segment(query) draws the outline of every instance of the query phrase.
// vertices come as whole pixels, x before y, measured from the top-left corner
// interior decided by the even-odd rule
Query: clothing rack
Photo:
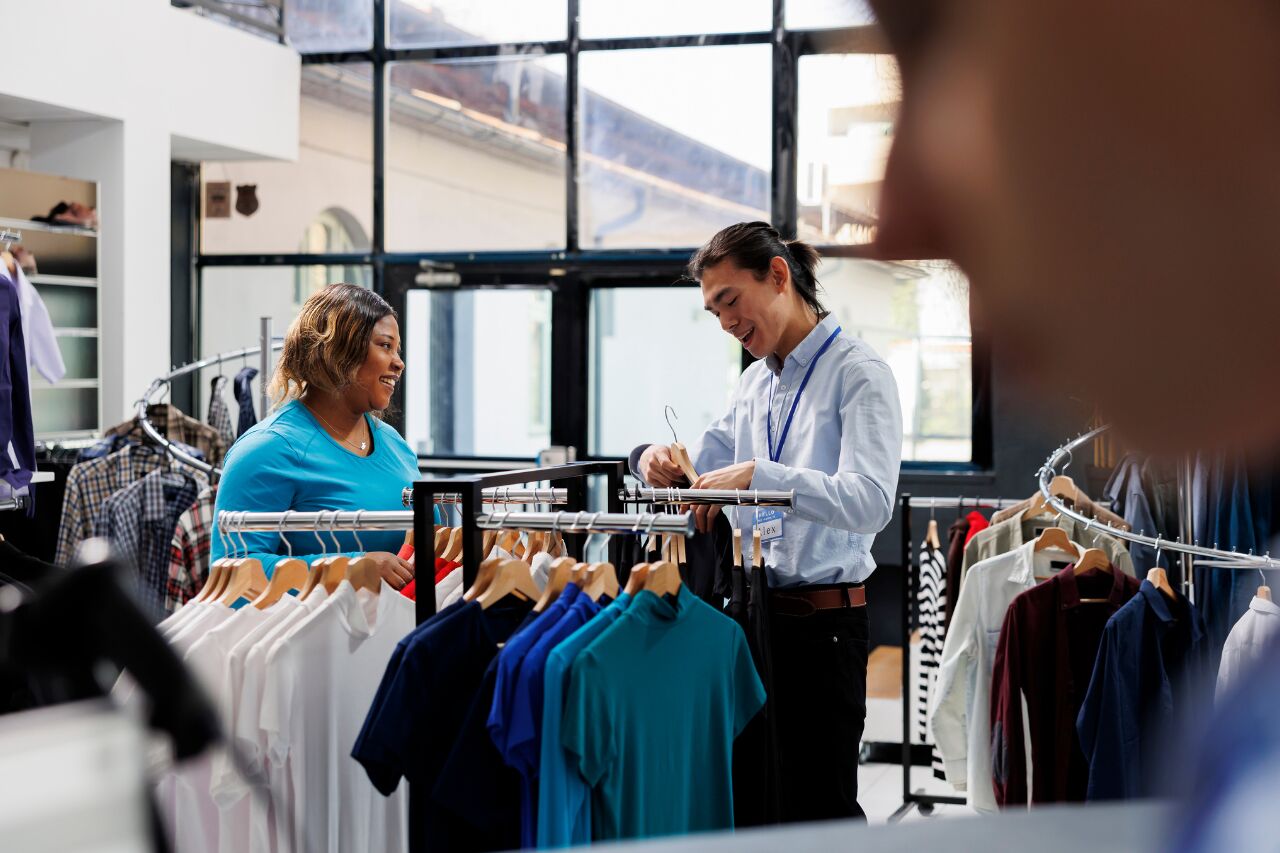
[[[206,474],[212,481],[221,475],[222,469],[202,460],[194,458],[177,447],[157,430],[150,421],[147,412],[153,397],[163,389],[169,387],[174,379],[234,360],[247,360],[248,356],[256,355],[260,357],[260,380],[263,388],[262,403],[262,416],[266,417],[270,401],[265,389],[270,378],[272,352],[283,348],[283,338],[272,337],[272,321],[268,316],[260,319],[260,345],[218,354],[183,365],[153,380],[135,406],[135,415],[144,434],[154,442],[171,457]]]
[[[656,488],[629,486],[620,490],[618,497],[623,503],[736,505],[757,507],[768,506],[794,508],[795,490]]]
[[[630,514],[581,511],[537,512],[501,512],[479,514],[474,521],[479,530],[518,529],[572,533],[654,533],[668,535],[693,535],[693,520],[691,514],[651,513]],[[310,532],[407,531],[413,529],[414,513],[410,511],[301,511],[267,512],[223,510],[218,513],[216,527],[221,534],[229,536],[244,532]]]
[[[483,489],[483,502],[498,504],[537,504],[558,505],[568,503],[568,490],[563,488],[533,489],[525,488],[492,487]],[[436,494],[435,503],[457,504],[462,502],[462,492]],[[402,505],[408,508],[413,506],[413,487],[407,487],[402,492]]]
[[[587,506],[587,479],[592,476],[605,476],[607,509],[609,516],[622,515],[622,504],[618,498],[626,468],[625,461],[612,461],[578,462],[544,467],[451,478],[426,479],[415,482],[412,495],[415,542],[433,542],[436,528],[434,509],[437,495],[461,495],[463,562],[463,583],[468,588],[474,583],[482,556],[483,530],[478,523],[486,489],[510,486],[526,486],[531,483],[565,483],[566,502],[573,507]],[[423,578],[432,577],[432,586],[421,588],[416,598],[416,618],[420,624],[435,614],[434,577],[429,571]],[[574,532],[565,543],[571,552],[580,556],[583,543]],[[610,542],[610,560],[616,565],[619,561],[618,543]],[[626,532],[633,529],[638,516],[623,516],[629,520],[624,529],[607,532]],[[519,527],[516,512],[504,516],[510,527]]]
[[[997,499],[954,497],[922,497],[904,493],[899,496],[901,524],[901,562],[903,570],[902,599],[902,653],[901,668],[902,690],[902,736],[899,755],[902,772],[902,805],[889,817],[889,822],[897,822],[914,806],[927,816],[937,804],[965,805],[968,798],[943,795],[933,795],[912,791],[910,781],[911,768],[914,764],[911,734],[910,692],[913,688],[911,680],[910,645],[912,632],[916,626],[914,602],[918,580],[916,562],[912,559],[914,539],[911,520],[911,509],[927,507],[931,509],[1008,509],[1023,502],[1019,499]],[[877,752],[892,748],[894,744],[866,744],[868,751]]]
[[[1280,569],[1280,560],[1269,555],[1242,554],[1237,551],[1206,547],[1193,543],[1194,534],[1191,518],[1190,484],[1191,480],[1190,459],[1184,459],[1178,467],[1179,536],[1174,540],[1148,536],[1141,532],[1127,531],[1108,524],[1105,528],[1109,534],[1124,541],[1151,547],[1157,551],[1171,551],[1182,555],[1182,584],[1184,594],[1194,602],[1194,558],[1203,558],[1201,564],[1214,568],[1243,569],[1247,570]],[[1089,527],[1100,523],[1082,515],[1050,491],[1050,484],[1060,465],[1064,468],[1069,465],[1075,450],[1106,432],[1111,425],[1104,425],[1079,435],[1050,453],[1044,465],[1037,474],[1039,491],[1046,497],[1046,502],[1057,512]]]

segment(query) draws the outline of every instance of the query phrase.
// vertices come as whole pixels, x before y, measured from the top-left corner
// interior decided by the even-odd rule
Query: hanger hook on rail
[[[289,517],[293,510],[285,510],[283,514],[279,525],[277,531],[279,538],[286,548],[288,558],[292,559],[293,555],[291,543],[284,534],[284,527]]]
[[[672,417],[678,420],[678,416],[675,412],[672,406],[668,404],[664,406],[664,418],[668,426],[672,433],[673,439],[673,443],[678,442],[676,430],[671,421]]]

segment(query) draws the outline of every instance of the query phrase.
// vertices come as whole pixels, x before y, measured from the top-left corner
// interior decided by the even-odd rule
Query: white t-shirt
[[[226,751],[221,744],[176,768],[174,810],[172,816],[176,850],[180,853],[184,851],[213,851],[219,849],[220,839],[219,811],[209,791],[215,755]],[[266,618],[266,613],[247,605],[235,611],[219,625],[193,641],[184,658],[200,685],[214,702],[225,731],[228,720],[224,717],[226,681],[225,672],[228,654],[234,645]]]
[[[415,628],[415,604],[382,581],[379,594],[356,589],[345,580],[315,613],[268,653],[260,724],[267,735],[269,759],[286,766],[298,807],[291,809],[294,834],[311,853],[371,850],[395,852],[407,851],[407,786],[400,786],[391,797],[382,797],[350,754],[389,660],[398,642]]]
[[[289,814],[294,800],[284,768],[272,764],[266,757],[266,737],[259,724],[265,676],[265,663],[270,650],[295,625],[303,621],[329,598],[324,587],[317,587],[302,601],[291,599],[294,605],[268,619],[268,627],[248,649],[233,649],[233,655],[243,650],[244,658],[241,692],[232,735],[260,782],[265,780],[264,796],[247,796],[250,836],[248,851],[252,853],[273,853],[296,850],[290,835],[292,828],[286,820],[277,820],[277,808]],[[221,777],[215,778],[215,797],[221,802],[234,803],[250,791],[236,774],[223,790]]]
[[[437,612],[457,598],[460,598],[465,591],[462,587],[462,569],[458,568],[449,573],[435,588],[436,606]]]

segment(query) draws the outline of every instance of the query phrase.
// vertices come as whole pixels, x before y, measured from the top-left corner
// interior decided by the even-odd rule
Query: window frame
[[[772,28],[768,31],[586,39],[579,37],[579,0],[567,0],[567,38],[561,40],[423,48],[389,47],[389,0],[372,0],[374,44],[366,50],[302,54],[302,64],[372,63],[373,69],[372,223],[369,252],[331,253],[203,254],[196,221],[193,293],[200,294],[204,268],[222,266],[368,265],[372,270],[372,285],[403,317],[408,290],[420,287],[414,279],[424,268],[457,272],[463,288],[548,287],[552,292],[551,444],[576,447],[581,458],[588,458],[589,419],[589,328],[590,290],[603,287],[651,286],[678,283],[692,248],[582,250],[579,241],[579,58],[582,52],[756,44],[772,45],[771,222],[785,238],[795,237],[798,213],[797,134],[799,59],[805,55],[889,52],[887,43],[876,25],[796,31],[785,28],[785,0],[773,0]],[[385,248],[385,182],[389,108],[388,70],[393,62],[529,55],[566,55],[566,118],[565,238],[562,250],[514,252],[387,252]],[[970,462],[903,462],[903,473],[987,473],[992,468],[991,375],[990,347],[979,329],[972,329],[972,457]],[[852,245],[818,245],[822,256],[864,258],[868,247]],[[197,341],[201,317],[179,312],[175,304],[174,328],[189,328]],[[403,389],[397,389],[390,423],[403,429]],[[189,177],[199,192],[200,175],[195,169]],[[743,351],[743,369],[754,360]]]

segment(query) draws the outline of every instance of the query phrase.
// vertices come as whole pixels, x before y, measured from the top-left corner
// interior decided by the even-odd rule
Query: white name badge
[[[754,529],[760,533],[762,543],[783,539],[783,512],[776,510],[757,510],[754,523]]]

